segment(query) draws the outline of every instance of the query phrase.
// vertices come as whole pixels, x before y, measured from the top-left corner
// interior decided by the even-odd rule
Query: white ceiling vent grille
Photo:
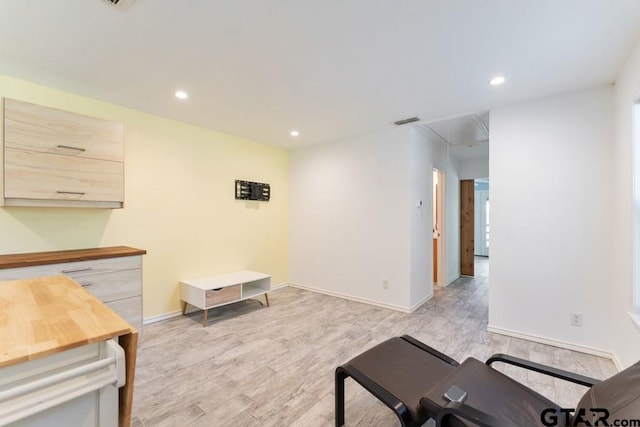
[[[133,0],[102,0],[105,2],[117,7],[119,9],[124,9],[129,8],[132,2],[133,4]]]
[[[416,117],[412,117],[400,120],[394,121],[393,123],[398,126],[419,121],[420,121],[419,117],[415,116]]]

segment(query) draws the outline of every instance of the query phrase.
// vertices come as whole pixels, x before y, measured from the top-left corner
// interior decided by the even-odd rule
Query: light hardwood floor
[[[616,372],[613,362],[606,359],[487,332],[488,266],[486,260],[477,259],[475,278],[461,278],[446,288],[436,288],[432,299],[411,315],[293,288],[278,289],[270,293],[271,308],[263,307],[254,301],[246,301],[209,311],[209,327],[202,328],[200,312],[147,326],[139,348],[133,412],[133,426],[330,426],[334,424],[334,368],[388,337],[409,334],[460,361],[469,356],[484,360],[493,353],[502,352],[605,379]],[[392,412],[350,379],[346,381],[346,426],[395,426],[399,424]],[[502,371],[532,387],[565,407],[573,407],[585,389],[534,373],[507,367]]]

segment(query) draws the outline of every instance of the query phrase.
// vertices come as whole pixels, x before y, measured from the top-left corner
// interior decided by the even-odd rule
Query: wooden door
[[[474,180],[461,180],[460,183],[460,275],[474,276]]]

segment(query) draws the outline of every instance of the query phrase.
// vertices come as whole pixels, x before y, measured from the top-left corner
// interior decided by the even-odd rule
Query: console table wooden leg
[[[203,327],[205,327],[207,326],[208,318],[208,311],[206,308],[203,312]]]
[[[269,301],[267,293],[264,294],[267,306],[267,307],[271,306],[269,304]]]
[[[182,315],[184,316],[186,312],[187,304],[187,302],[183,301],[182,302]]]

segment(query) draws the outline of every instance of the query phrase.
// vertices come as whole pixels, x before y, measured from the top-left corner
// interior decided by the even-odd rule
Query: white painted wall
[[[448,156],[446,146],[437,140],[430,134],[417,127],[411,129],[412,195],[411,209],[412,221],[411,235],[412,243],[412,251],[411,270],[412,274],[411,307],[414,308],[433,294],[432,280],[433,276],[433,243],[432,239],[433,209],[433,178],[432,169],[436,168],[445,173],[445,187],[444,249],[447,261],[445,283],[449,283],[459,277],[459,193],[458,164],[456,160]],[[416,207],[416,201],[422,199],[424,204],[420,212]]]
[[[638,43],[621,71],[614,88],[614,131],[613,158],[615,167],[613,168],[611,189],[614,199],[613,207],[610,211],[609,223],[614,237],[613,247],[614,275],[608,288],[612,295],[611,321],[614,326],[611,331],[613,338],[613,351],[620,364],[626,367],[640,359],[640,330],[631,320],[626,312],[632,311],[633,293],[633,212],[640,209],[639,204],[634,207],[633,192],[633,136],[632,105],[640,100],[640,43]],[[640,173],[637,169],[636,174]]]
[[[445,171],[447,178],[447,242],[446,246],[449,260],[448,277],[459,269],[457,203],[459,196],[456,163],[450,163],[446,156],[446,147],[430,140],[428,136],[411,127],[393,128],[386,132],[337,142],[293,150],[290,155],[289,280],[293,284],[327,293],[340,295],[404,310],[415,308],[432,295],[432,167]],[[389,280],[389,290],[382,289],[382,280]],[[423,202],[422,208],[416,207],[419,200]]]
[[[459,179],[462,180],[482,178],[486,178],[489,177],[489,156],[482,156],[473,158],[460,160],[459,165]],[[493,147],[490,143],[490,151]]]
[[[460,276],[460,236],[459,232],[460,228],[460,178],[458,172],[459,165],[456,159],[450,158],[447,160],[446,175],[446,201],[445,199],[446,222],[445,227],[447,235],[446,241],[447,265],[447,284],[449,284]]]
[[[460,277],[460,179],[458,171],[460,167],[458,160],[450,155],[446,145],[434,138],[430,133],[424,132],[418,133],[423,140],[424,144],[428,147],[427,158],[432,169],[435,168],[445,173],[445,216],[444,225],[445,235],[446,271],[446,276],[445,283],[449,284]],[[429,259],[433,260],[433,246],[429,254]],[[430,176],[430,186],[433,187],[433,177]],[[429,212],[433,212],[432,206]],[[429,274],[433,275],[433,270]]]
[[[410,198],[410,128],[391,128],[388,132],[354,138],[349,140],[297,149],[290,153],[290,186],[289,239],[290,257],[289,282],[325,292],[352,297],[402,309],[410,308]],[[389,289],[383,289],[382,280],[389,280]]]
[[[612,349],[612,330],[610,296],[613,273],[612,234],[617,227],[612,219],[612,205],[611,176],[613,172],[611,148],[612,130],[612,87],[605,86],[495,109],[491,112],[491,146],[490,157],[492,234],[489,326],[606,351]],[[569,312],[584,313],[584,325],[580,327],[570,325]]]
[[[416,308],[433,295],[433,265],[429,261],[433,259],[433,171],[431,160],[431,145],[423,133],[414,128],[410,128],[410,178],[411,198],[408,205],[411,221],[410,231],[411,251],[411,258],[410,267],[411,271],[410,308]],[[418,208],[419,202],[423,204]]]
[[[459,234],[460,224],[459,220],[460,198],[460,178],[459,174],[460,162],[449,154],[446,145],[440,142],[428,133],[421,133],[421,134],[429,148],[428,156],[432,166],[433,167],[445,172],[445,249],[447,262],[446,269],[446,284],[449,284],[460,276],[460,241]],[[428,255],[432,258],[432,252]]]

